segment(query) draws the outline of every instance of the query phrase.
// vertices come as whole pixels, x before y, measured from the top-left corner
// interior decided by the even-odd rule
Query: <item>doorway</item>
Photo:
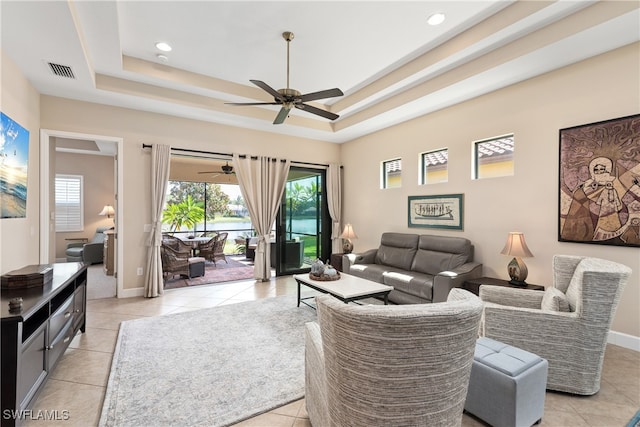
[[[271,249],[271,263],[275,270],[277,276],[308,272],[313,262],[318,258],[325,261],[329,258],[331,250],[331,221],[329,213],[326,191],[326,170],[310,168],[291,166],[276,221],[276,240]]]
[[[112,150],[109,155],[114,159],[115,196],[115,216],[112,220],[115,228],[114,271],[115,285],[117,297],[125,296],[123,290],[123,276],[117,273],[123,261],[123,250],[122,239],[118,238],[118,234],[123,232],[122,221],[116,220],[122,218],[124,207],[117,197],[118,194],[123,194],[123,181],[121,161],[123,152],[123,142],[122,138],[95,135],[43,129],[40,129],[40,243],[39,258],[41,264],[53,263],[56,257],[55,206],[54,188],[56,153],[56,141],[65,140],[74,146],[64,150],[69,153],[88,154],[95,154],[96,149],[101,152]]]

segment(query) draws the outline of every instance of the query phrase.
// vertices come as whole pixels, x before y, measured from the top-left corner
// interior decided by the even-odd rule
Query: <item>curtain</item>
[[[342,189],[341,180],[341,172],[340,165],[334,163],[330,163],[328,171],[327,186],[328,205],[329,211],[332,221],[332,232],[331,236],[332,242],[332,253],[337,254],[343,252],[342,239],[340,238],[341,232]]]
[[[268,281],[271,277],[270,254],[270,234],[280,205],[280,201],[284,191],[290,167],[290,161],[261,156],[256,158],[234,154],[233,163],[236,169],[236,176],[253,225],[256,230],[258,239],[254,262],[254,278],[263,281]]]
[[[171,147],[167,145],[153,144],[151,150],[151,229],[146,244],[148,248],[144,295],[146,297],[156,297],[164,294],[164,286],[162,265],[160,248],[162,241],[162,215],[169,176]]]

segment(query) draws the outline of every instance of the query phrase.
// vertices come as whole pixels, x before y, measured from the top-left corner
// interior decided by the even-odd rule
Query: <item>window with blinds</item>
[[[83,224],[83,177],[80,175],[70,175],[56,174],[55,183],[55,216],[56,232],[63,232],[82,231],[84,227]]]

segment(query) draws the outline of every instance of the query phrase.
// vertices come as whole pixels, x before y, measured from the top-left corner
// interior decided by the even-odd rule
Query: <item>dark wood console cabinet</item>
[[[1,366],[2,386],[0,419],[2,427],[20,425],[43,387],[46,380],[78,330],[84,332],[86,323],[86,296],[87,268],[81,263],[53,263],[53,280],[44,286],[1,291]],[[9,301],[17,297],[23,298],[23,309],[18,312],[9,312]]]

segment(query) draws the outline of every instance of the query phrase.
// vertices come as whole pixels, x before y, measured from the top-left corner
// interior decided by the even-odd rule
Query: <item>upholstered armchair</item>
[[[598,392],[608,333],[621,293],[632,271],[626,266],[602,259],[572,256],[556,255],[553,259],[553,286],[546,288],[544,292],[484,285],[480,287],[480,298],[485,302],[483,332],[485,336],[536,354],[548,360],[549,365],[547,389],[583,395],[592,395]]]
[[[307,323],[305,331],[305,371],[306,407],[313,426],[457,426],[461,424],[483,304],[478,297],[467,291],[456,288],[451,291],[448,302],[391,306],[346,304],[328,295],[317,296],[318,322]]]
[[[111,227],[98,227],[90,242],[73,242],[68,244],[65,253],[68,262],[82,262],[86,264],[94,264],[103,263],[104,259],[104,243],[105,237],[104,232],[111,229]]]

